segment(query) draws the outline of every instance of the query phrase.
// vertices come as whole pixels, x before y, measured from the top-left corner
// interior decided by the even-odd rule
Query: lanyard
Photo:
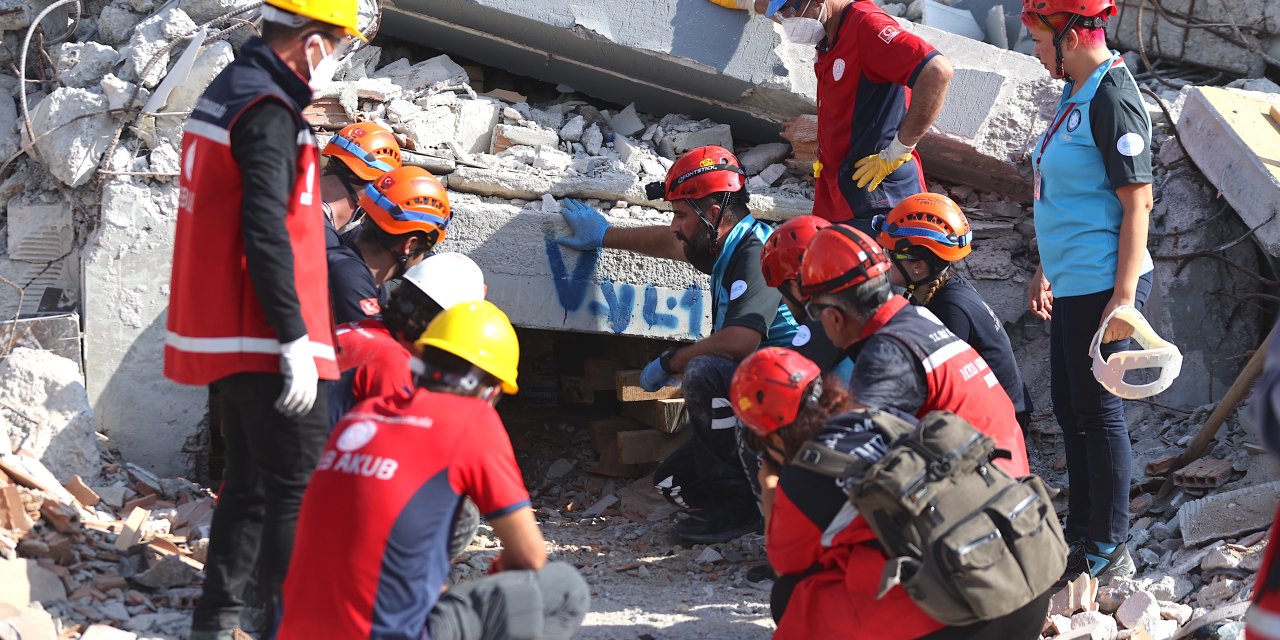
[[[1063,104],[1065,108],[1053,126],[1046,134],[1042,141],[1039,153],[1035,160],[1035,167],[1037,171],[1042,160],[1046,149],[1051,139],[1055,137],[1056,133],[1068,116],[1075,108],[1075,102],[1068,101]],[[1106,68],[1110,69],[1124,64],[1123,59],[1117,58]]]

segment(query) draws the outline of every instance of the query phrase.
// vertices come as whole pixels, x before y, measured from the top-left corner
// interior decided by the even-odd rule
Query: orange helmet
[[[669,201],[689,199],[696,200],[721,192],[738,192],[745,184],[745,173],[735,155],[727,149],[717,146],[705,146],[691,150],[677,160],[668,171],[663,186],[662,199]]]
[[[969,223],[962,210],[949,197],[931,193],[919,193],[904,199],[886,215],[877,215],[872,222],[873,229],[878,232],[877,240],[882,247],[891,252],[909,255],[916,259],[924,257],[918,253],[920,248],[947,262],[953,262],[964,258],[971,252],[972,232]]]
[[[363,180],[371,181],[386,172],[402,166],[399,143],[392,133],[376,123],[368,122],[358,122],[345,127],[332,137],[320,154],[339,159],[354,173]]]
[[[828,294],[859,285],[888,271],[890,262],[881,247],[860,231],[844,224],[835,224],[817,232],[807,249],[802,260],[800,272],[801,293],[807,297]]]
[[[752,353],[740,363],[731,381],[730,398],[733,410],[741,422],[756,436],[763,437],[793,423],[806,403],[816,401],[821,395],[820,368],[813,362],[796,351],[779,347],[767,347]]]
[[[405,166],[387,172],[364,188],[359,199],[359,205],[380,229],[392,235],[401,235],[421,231],[428,234],[437,233],[435,242],[443,241],[451,215],[447,194],[444,186],[426,170],[416,166]]]
[[[817,216],[808,215],[791,218],[776,228],[764,243],[761,259],[762,272],[768,286],[778,288],[784,281],[797,278],[806,248],[818,231],[831,225],[830,221]]]

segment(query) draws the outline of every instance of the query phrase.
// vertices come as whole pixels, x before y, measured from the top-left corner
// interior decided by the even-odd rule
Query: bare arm
[[[538,527],[533,511],[528,507],[524,507],[512,513],[493,519],[489,523],[503,546],[503,550],[494,565],[495,571],[516,570],[539,570],[545,565],[547,555],[544,539]]]
[[[761,505],[764,522],[764,530],[767,538],[776,489],[778,485],[780,471],[774,462],[766,455],[762,461],[758,475],[758,479],[761,490]]]
[[[649,226],[625,228],[611,225],[604,235],[604,247],[640,253],[655,257],[681,261],[686,261],[682,245],[668,226]]]
[[[938,117],[943,107],[950,84],[954,74],[953,67],[943,55],[936,55],[925,64],[912,87],[911,103],[897,134],[899,142],[912,148],[919,142]]]
[[[739,326],[729,326],[700,341],[680,349],[672,356],[670,363],[674,373],[682,372],[690,360],[698,356],[707,355],[721,356],[735,361],[740,360],[756,350],[761,340],[761,336],[757,331]]]
[[[1102,316],[1109,315],[1114,308],[1123,305],[1134,305],[1136,298],[1136,291],[1148,236],[1149,216],[1154,203],[1152,185],[1148,183],[1137,183],[1117,188],[1116,193],[1122,205],[1123,215],[1120,230],[1117,264],[1113,295]],[[1133,328],[1125,322],[1113,321],[1105,332],[1103,342],[1110,342],[1130,337]]]

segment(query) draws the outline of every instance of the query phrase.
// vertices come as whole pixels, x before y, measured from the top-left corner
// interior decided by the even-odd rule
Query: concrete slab
[[[1280,124],[1270,118],[1270,109],[1280,103],[1280,95],[1230,90],[1213,87],[1195,87],[1189,90],[1178,125],[1187,152],[1250,228],[1257,227],[1256,236],[1266,251],[1274,256],[1280,256]]]
[[[777,140],[780,124],[800,114],[813,113],[816,84],[806,49],[782,42],[781,33],[769,21],[700,0],[606,0],[591,8],[546,0],[388,0],[384,6],[384,32],[514,72],[557,83],[569,78],[577,91],[652,113],[683,113],[731,125],[736,137],[760,142]],[[928,174],[1029,199],[1029,180],[1016,167],[1051,116],[1059,87],[1033,58],[903,20],[901,25],[938,47],[959,71],[939,123],[921,145]]]
[[[1178,513],[1179,525],[1184,543],[1190,546],[1200,545],[1211,541],[1237,537],[1243,534],[1268,528],[1274,518],[1276,501],[1280,496],[1280,481],[1267,484],[1244,488],[1224,493],[1212,494],[1181,506]]]
[[[450,193],[450,204],[455,213],[448,237],[439,250],[465,252],[483,268],[489,288],[487,297],[505,311],[516,325],[528,328],[621,334],[681,340],[697,339],[709,334],[711,301],[707,291],[708,278],[683,263],[648,258],[620,251],[580,252],[559,246],[552,238],[571,233],[559,212],[544,212],[538,201],[522,207],[503,202],[488,201],[474,195]],[[670,218],[657,213],[644,219],[609,216],[612,223],[618,225],[665,224]]]
[[[1180,60],[1252,77],[1261,77],[1266,65],[1264,58],[1237,43],[1230,23],[1250,27],[1250,41],[1264,49],[1280,40],[1280,4],[1272,0],[1235,0],[1231,2],[1198,2],[1194,0],[1162,0],[1157,4],[1163,11],[1157,11],[1153,4],[1144,0],[1117,0],[1118,14],[1107,25],[1108,40],[1122,50],[1139,50],[1138,35],[1139,8],[1144,5],[1141,16],[1143,43],[1150,59]],[[1225,26],[1187,29],[1183,26],[1188,17],[1195,21]],[[1260,31],[1265,34],[1260,42],[1255,34]]]
[[[148,188],[128,180],[111,180],[102,187],[102,223],[88,240],[83,255],[83,306],[85,317],[85,343],[86,385],[99,430],[106,433],[127,459],[166,477],[189,473],[180,454],[184,442],[193,435],[204,416],[208,393],[203,388],[178,386],[162,376],[163,350],[177,193],[176,185],[170,183]]]

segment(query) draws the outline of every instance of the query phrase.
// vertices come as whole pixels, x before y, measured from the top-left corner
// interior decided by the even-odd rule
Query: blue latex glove
[[[662,388],[671,384],[671,374],[662,367],[661,358],[656,358],[647,365],[642,371],[640,377],[640,386],[646,391],[651,392],[655,392]]]
[[[582,202],[574,199],[564,199],[561,204],[561,213],[572,230],[574,235],[557,237],[555,241],[562,245],[582,251],[596,250],[602,247],[606,230],[609,228],[610,224],[601,213]]]

